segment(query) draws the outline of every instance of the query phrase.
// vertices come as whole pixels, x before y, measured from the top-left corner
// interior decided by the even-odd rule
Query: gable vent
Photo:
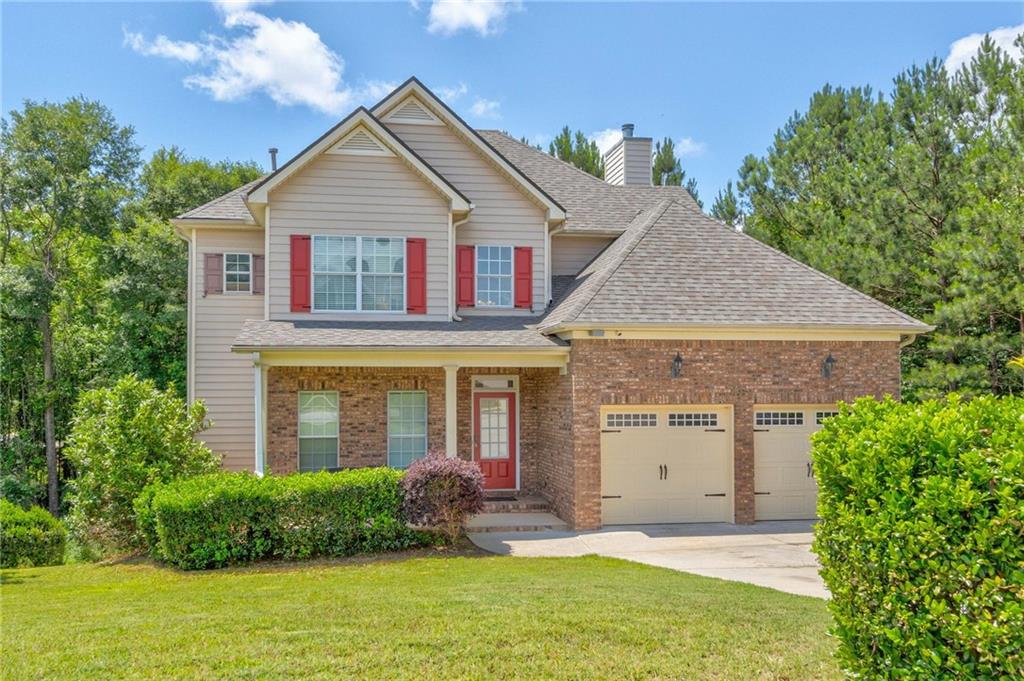
[[[363,155],[384,155],[388,156],[392,155],[390,151],[382,145],[364,130],[360,129],[352,133],[331,149],[332,153]]]
[[[438,119],[429,111],[414,99],[409,99],[394,110],[391,114],[387,116],[386,120],[398,123],[425,124],[439,124]]]

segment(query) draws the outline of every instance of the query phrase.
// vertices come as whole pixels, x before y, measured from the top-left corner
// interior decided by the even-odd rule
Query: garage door
[[[758,520],[812,519],[816,517],[817,486],[812,472],[810,456],[810,436],[821,428],[822,420],[836,413],[832,405],[785,405],[754,407],[755,500],[755,516]]]
[[[732,442],[732,412],[728,406],[601,407],[602,424],[601,441],[602,516],[604,524],[670,523],[722,521],[731,522],[733,518],[731,462]]]

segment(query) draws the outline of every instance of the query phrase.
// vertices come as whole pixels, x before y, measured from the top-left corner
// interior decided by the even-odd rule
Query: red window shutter
[[[406,294],[407,312],[413,314],[426,314],[426,240],[421,238],[406,238],[406,272],[407,290]]]
[[[290,284],[291,312],[310,312],[311,281],[311,237],[307,235],[291,235],[290,242]]]
[[[471,245],[456,245],[456,302],[458,307],[473,307],[475,298],[475,248]]]
[[[204,296],[210,294],[219,294],[223,293],[223,266],[224,258],[223,253],[206,253],[204,256]]]
[[[265,259],[263,255],[252,255],[252,293],[256,295],[262,295],[265,291],[265,267],[264,263]]]
[[[515,247],[514,252],[514,292],[515,308],[532,308],[532,290],[533,286],[532,267],[532,247]]]

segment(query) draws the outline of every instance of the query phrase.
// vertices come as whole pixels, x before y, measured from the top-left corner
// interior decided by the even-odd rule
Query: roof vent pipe
[[[272,172],[277,170],[277,158],[278,148],[272,147],[268,149],[271,159],[271,168]]]
[[[630,123],[626,123],[621,126],[623,138],[629,138],[633,137],[634,128],[634,124]]]

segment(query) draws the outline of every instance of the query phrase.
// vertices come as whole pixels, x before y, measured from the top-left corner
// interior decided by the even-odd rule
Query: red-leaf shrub
[[[407,520],[414,525],[439,529],[452,541],[458,536],[467,517],[483,510],[483,494],[484,478],[479,466],[474,462],[456,458],[451,458],[440,452],[431,452],[427,456],[412,463],[402,481],[404,492],[403,510]]]

